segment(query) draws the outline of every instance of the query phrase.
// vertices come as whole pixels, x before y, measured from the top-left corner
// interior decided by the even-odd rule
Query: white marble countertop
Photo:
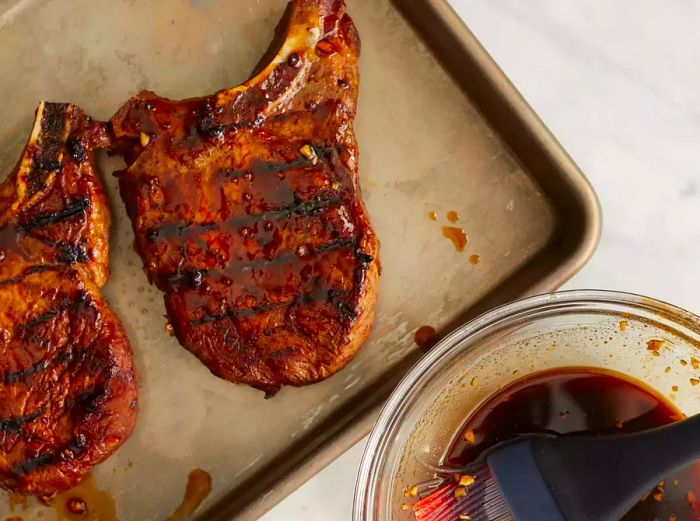
[[[631,291],[665,300],[695,312],[700,313],[700,165],[700,34],[697,24],[700,19],[700,1],[639,0],[634,2],[605,2],[598,0],[451,0],[456,9],[591,180],[600,197],[605,220],[602,241],[592,261],[565,288],[598,288]],[[346,521],[350,519],[355,476],[363,448],[358,444],[265,516],[264,521]]]

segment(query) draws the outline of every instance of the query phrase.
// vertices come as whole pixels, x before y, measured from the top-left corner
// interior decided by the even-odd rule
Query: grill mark
[[[232,309],[220,314],[204,314],[201,318],[192,320],[188,323],[193,327],[196,327],[207,324],[238,317],[242,318],[275,310],[290,307],[294,307],[300,304],[315,302],[324,301],[337,309],[343,315],[347,318],[353,320],[357,318],[357,313],[341,298],[347,296],[347,292],[339,292],[323,286],[318,287],[319,278],[316,278],[315,284],[317,287],[308,293],[303,295],[299,295],[288,301],[273,303],[267,303],[247,308],[240,308]]]
[[[194,288],[198,287],[208,277],[226,274],[231,266],[230,264],[226,269],[212,270],[214,269],[195,269],[187,270],[165,276],[170,288],[176,289],[183,281]],[[281,264],[298,258],[297,252],[292,251],[276,257],[272,259],[260,259],[252,261],[238,262],[232,265],[241,271],[258,269]],[[318,254],[331,252],[337,250],[354,248],[356,245],[356,238],[343,240],[332,241],[311,249],[310,256]]]
[[[50,309],[42,313],[36,317],[19,326],[23,329],[28,330],[48,321],[63,312],[82,302],[82,299],[77,301],[72,301]]]
[[[301,156],[290,161],[266,161],[255,158],[250,166],[246,168],[237,169],[231,168],[222,168],[217,171],[217,175],[226,179],[239,179],[244,177],[246,173],[263,174],[275,174],[303,167],[315,166],[311,160],[303,156]],[[319,154],[324,150],[319,147],[316,149]]]
[[[293,307],[303,303],[316,302],[320,300],[324,294],[327,298],[324,300],[333,306],[337,309],[347,318],[353,320],[357,318],[357,313],[344,302],[332,295],[333,289],[327,290],[317,290],[305,295],[295,297],[290,301],[275,303],[270,303],[248,308],[243,308],[233,309],[217,315],[206,314],[201,318],[192,320],[188,323],[193,327],[197,327],[206,324],[218,322],[232,318],[240,317],[242,318],[287,307]]]
[[[23,425],[32,421],[40,417],[44,413],[44,409],[40,409],[27,415],[0,419],[0,431],[9,432],[17,432]]]
[[[207,231],[225,225],[232,228],[264,220],[270,220],[287,217],[294,215],[305,216],[310,216],[324,209],[339,205],[344,201],[340,197],[318,198],[313,200],[296,202],[291,205],[274,210],[253,215],[247,215],[219,222],[207,223],[163,223],[145,232],[149,243],[156,243],[159,239],[166,240],[172,237],[180,237],[190,230],[198,228]]]
[[[294,305],[302,302],[313,297],[313,295],[296,296],[292,301],[273,303],[269,303],[248,308],[242,308],[230,310],[224,313],[215,315],[206,314],[201,318],[190,321],[190,325],[194,326],[198,326],[210,323],[218,322],[229,318],[240,317],[244,317],[262,313]]]
[[[62,209],[57,211],[40,213],[35,216],[27,223],[19,224],[18,230],[26,232],[40,228],[63,221],[69,220],[79,215],[89,209],[90,205],[89,199],[85,198],[70,203]]]
[[[58,364],[69,361],[73,358],[74,355],[72,351],[64,351],[53,358],[42,360],[33,365],[19,371],[5,373],[3,380],[5,384],[12,384],[26,379],[45,370],[54,363]]]
[[[26,269],[19,275],[0,281],[0,287],[2,287],[20,282],[25,278],[30,275],[47,271],[55,270],[58,267],[54,265],[41,265],[37,266],[34,266]]]
[[[38,469],[47,465],[55,459],[55,455],[52,451],[26,460],[20,463],[11,469],[12,473],[20,476],[28,474]]]

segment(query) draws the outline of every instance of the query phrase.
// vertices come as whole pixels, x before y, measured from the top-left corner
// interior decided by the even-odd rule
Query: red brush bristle
[[[445,509],[449,509],[452,504],[456,502],[454,495],[457,486],[448,484],[425,498],[415,503],[413,507],[417,521],[430,521],[435,518],[435,514]]]
[[[690,502],[691,507],[694,517],[695,521],[700,521],[700,501],[694,500]]]
[[[475,474],[473,483],[468,484],[469,480],[463,481],[467,486],[461,486],[457,481],[450,482],[446,479],[445,484],[428,496],[415,503],[413,507],[417,521],[459,521],[463,520],[476,521],[502,521],[511,520],[510,512],[504,500],[497,483],[490,474],[488,468],[483,468]]]

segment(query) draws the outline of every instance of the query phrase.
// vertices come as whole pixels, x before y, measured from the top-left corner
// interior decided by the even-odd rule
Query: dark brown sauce
[[[443,226],[442,231],[443,236],[451,240],[457,252],[463,252],[468,242],[466,233],[463,229],[455,227],[451,227]]]
[[[635,432],[675,422],[685,417],[673,405],[644,385],[616,373],[587,368],[566,368],[534,374],[511,384],[489,399],[469,417],[449,451],[445,462],[463,464],[474,461],[483,451],[498,443],[531,434],[588,434],[605,435]],[[622,521],[645,521],[649,519],[687,521],[696,520],[688,493],[700,490],[700,464],[696,464],[668,478],[642,499]]]
[[[415,333],[414,340],[417,346],[424,352],[428,352],[434,343],[433,341],[436,335],[436,330],[432,327],[427,325],[419,328]]]
[[[89,476],[84,481],[72,489],[57,495],[45,501],[46,505],[53,508],[56,514],[57,521],[118,521],[115,502],[113,498],[109,492],[98,489],[93,477]]]
[[[455,211],[451,211],[447,212],[446,216],[449,222],[454,224],[454,223],[458,222],[460,218],[458,213]]]
[[[212,479],[209,473],[200,469],[196,469],[189,473],[185,494],[182,502],[169,518],[168,516],[167,521],[184,521],[188,520],[210,493],[212,489]]]

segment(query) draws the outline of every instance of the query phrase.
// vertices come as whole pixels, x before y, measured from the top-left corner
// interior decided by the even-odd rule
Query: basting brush
[[[618,521],[639,501],[640,497],[668,475],[700,459],[700,414],[670,425],[632,434],[598,437],[533,438],[498,445],[486,452],[478,462],[462,469],[451,469],[450,472],[460,472],[455,481],[445,480],[436,491],[413,505],[417,521]]]

